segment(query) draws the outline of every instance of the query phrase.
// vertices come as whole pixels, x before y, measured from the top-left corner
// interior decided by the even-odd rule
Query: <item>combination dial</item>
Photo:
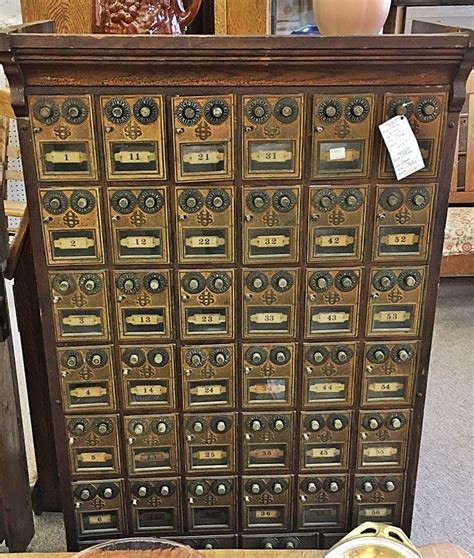
[[[380,197],[380,203],[385,210],[390,211],[394,211],[398,209],[402,206],[404,200],[402,192],[397,188],[390,188],[383,191]]]
[[[401,98],[396,98],[391,101],[388,108],[388,114],[390,118],[397,116],[406,116],[404,117],[409,118],[413,115],[414,107],[413,101],[406,97],[399,97]]]
[[[199,349],[191,349],[186,352],[185,356],[185,360],[188,366],[195,368],[200,367],[204,365],[206,361],[206,357],[203,351]]]
[[[226,292],[229,288],[231,284],[231,279],[229,275],[225,273],[221,272],[212,272],[208,279],[208,287],[212,292],[217,293],[222,293]]]
[[[248,349],[245,355],[245,358],[248,363],[254,365],[262,365],[266,360],[268,355],[266,350],[262,348],[253,347]]]
[[[137,199],[133,193],[127,190],[120,190],[113,193],[111,200],[111,204],[114,210],[122,214],[128,214],[132,212],[135,208],[137,204]]]
[[[201,116],[201,107],[196,101],[189,99],[181,102],[178,106],[176,110],[176,117],[180,123],[186,126],[191,126],[197,124]]]
[[[292,191],[288,190],[281,190],[283,191],[276,192],[273,197],[273,206],[276,211],[281,212],[289,212],[295,207],[296,203],[296,196]]]
[[[369,361],[375,364],[379,364],[383,363],[387,361],[390,355],[390,349],[385,345],[374,345],[368,350],[367,355]]]
[[[423,209],[429,205],[430,199],[430,195],[428,191],[424,188],[413,188],[408,192],[407,199],[407,204],[409,208],[416,211]]]
[[[289,272],[285,271],[281,271],[274,274],[271,280],[272,287],[279,292],[285,292],[289,291],[292,287],[294,283],[293,278]]]
[[[357,123],[361,122],[366,119],[368,115],[370,110],[370,106],[368,101],[364,98],[355,98],[349,101],[345,108],[345,115],[346,119],[352,122]]]
[[[94,209],[96,205],[96,201],[94,197],[91,192],[84,190],[79,190],[72,193],[70,200],[71,206],[74,211],[81,214],[85,214],[90,213]]]
[[[321,346],[316,346],[308,351],[306,357],[308,361],[316,365],[320,365],[324,364],[327,360],[329,356],[329,351],[325,347]]]
[[[83,363],[83,359],[81,354],[77,351],[72,350],[68,350],[62,354],[61,358],[61,362],[62,366],[66,367],[66,368],[75,370],[80,368]]]
[[[134,104],[133,111],[135,117],[141,124],[146,125],[150,124],[156,121],[159,115],[159,110],[157,104],[154,99],[147,97],[141,98]]]
[[[399,287],[406,291],[411,291],[415,289],[419,286],[421,281],[421,277],[420,273],[416,270],[405,270],[401,272],[398,278]]]
[[[75,98],[69,98],[63,103],[62,110],[62,114],[65,120],[72,125],[76,125],[80,124],[85,121],[88,115],[88,110],[86,105],[81,99]]]
[[[81,275],[79,279],[79,286],[82,291],[86,294],[91,295],[97,294],[101,290],[102,286],[102,281],[99,275],[92,273],[87,273]]]
[[[325,292],[330,289],[333,285],[333,278],[329,272],[323,271],[319,271],[312,274],[309,283],[311,288],[314,292],[321,293]]]
[[[247,207],[251,210],[255,212],[263,212],[269,207],[270,203],[270,199],[267,193],[263,191],[252,191],[247,197],[246,204],[247,202]]]
[[[36,119],[42,123],[46,125],[51,125],[58,121],[60,117],[60,111],[59,107],[53,100],[47,99],[39,99],[33,107],[33,113]]]
[[[122,357],[123,362],[128,366],[132,368],[142,367],[146,361],[146,357],[144,351],[138,348],[130,348],[125,350]]]
[[[260,272],[255,271],[250,273],[249,274],[246,279],[246,284],[249,289],[254,292],[261,292],[265,290],[268,286],[268,279],[266,275]]]
[[[291,354],[288,348],[283,346],[273,347],[270,353],[270,359],[274,364],[279,365],[283,365],[287,364],[290,360]]]
[[[227,102],[223,99],[219,98],[215,98],[207,102],[204,108],[204,115],[207,121],[211,124],[215,125],[219,125],[225,122],[229,115],[229,107]]]
[[[63,295],[68,295],[75,291],[76,285],[74,278],[72,276],[65,274],[59,274],[54,277],[53,282],[53,289]]]
[[[373,278],[372,283],[374,288],[382,292],[386,292],[393,288],[396,284],[397,278],[394,272],[390,270],[383,270],[376,273]]]
[[[152,214],[160,211],[164,204],[164,200],[163,196],[159,191],[153,190],[145,190],[140,193],[138,200],[140,209],[146,213]]]
[[[59,215],[65,212],[68,207],[68,201],[66,196],[62,192],[58,191],[48,191],[43,198],[43,205],[47,212],[54,215]]]
[[[415,114],[416,118],[422,122],[427,123],[434,121],[438,117],[440,113],[441,108],[438,99],[433,97],[429,98],[424,98],[420,100],[417,104],[415,108]]]
[[[195,213],[201,209],[204,204],[204,200],[202,195],[199,191],[189,190],[185,190],[179,197],[179,204],[182,210],[188,213]]]
[[[165,349],[159,348],[155,348],[147,353],[147,359],[150,365],[158,367],[163,367],[169,362],[170,358],[168,351]]]
[[[112,420],[107,418],[98,418],[93,421],[92,427],[95,432],[99,435],[105,436],[106,435],[110,435],[114,429]]]
[[[223,190],[219,189],[212,189],[208,194],[205,201],[206,205],[211,211],[216,212],[223,212],[229,207],[230,203],[230,197],[228,193]]]
[[[108,361],[108,357],[106,352],[100,349],[96,349],[86,352],[86,361],[89,366],[96,369],[104,367]]]
[[[210,353],[209,358],[210,362],[215,366],[220,367],[224,366],[229,363],[231,357],[230,352],[227,348],[219,348],[214,350]]]
[[[164,291],[167,285],[167,281],[166,277],[162,274],[153,272],[146,275],[143,279],[143,285],[146,291],[150,293],[150,294],[154,294],[159,293]]]
[[[249,120],[256,124],[262,124],[268,121],[271,115],[271,107],[269,103],[266,99],[262,98],[254,98],[248,102],[246,106],[246,113]]]
[[[117,288],[125,294],[136,294],[141,286],[141,282],[139,278],[135,275],[131,273],[124,273],[119,276],[117,280]]]
[[[332,123],[337,121],[341,117],[342,113],[342,106],[340,102],[336,99],[325,99],[318,104],[317,110],[317,114],[319,119],[324,122],[328,123]]]
[[[356,275],[353,271],[348,270],[346,271],[342,271],[338,272],[335,278],[335,283],[338,289],[343,292],[348,292],[354,289],[358,283],[358,279]]]
[[[107,119],[114,124],[118,124],[117,125],[126,123],[130,119],[132,112],[129,103],[125,99],[121,98],[114,98],[109,100],[105,106],[104,112]]]
[[[332,349],[331,354],[332,359],[335,364],[340,365],[344,364],[348,362],[352,359],[353,355],[353,350],[350,346],[344,345],[340,345],[342,346],[337,346]]]
[[[342,208],[347,211],[354,211],[358,209],[363,203],[363,199],[362,195],[359,190],[353,189],[347,189],[342,192],[339,197],[339,203]]]
[[[299,108],[297,102],[294,98],[288,97],[279,100],[276,104],[274,108],[274,114],[277,119],[282,123],[287,124],[295,121],[298,116],[299,112]]]
[[[202,291],[205,287],[206,283],[205,279],[203,275],[198,273],[188,273],[183,276],[182,282],[182,286],[185,291],[191,294],[197,294]]]
[[[403,344],[395,346],[392,350],[392,359],[396,362],[402,363],[407,362],[413,358],[414,354],[414,350],[412,346]]]
[[[318,211],[325,212],[330,211],[336,207],[337,203],[337,197],[334,191],[328,189],[319,190],[314,196],[313,201],[314,205]]]

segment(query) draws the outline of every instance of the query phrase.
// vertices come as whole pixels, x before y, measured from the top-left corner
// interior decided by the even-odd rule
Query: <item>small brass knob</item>
[[[347,206],[348,205],[352,207],[356,205],[357,205],[358,201],[357,197],[352,195],[349,195],[346,199]]]
[[[87,489],[83,489],[80,493],[80,498],[85,501],[89,499],[91,495],[90,491]]]
[[[413,203],[417,206],[421,207],[425,205],[426,201],[423,195],[418,194],[416,195],[415,195],[413,199]]]
[[[285,424],[283,420],[279,419],[275,421],[274,426],[275,430],[280,431],[284,430],[285,428]]]
[[[253,205],[257,208],[259,209],[265,206],[265,202],[264,198],[260,196],[256,196],[253,200]]]
[[[210,543],[206,543],[204,547],[205,550],[213,550],[214,548],[214,546]]]
[[[225,432],[225,431],[227,427],[225,422],[223,421],[218,421],[216,424],[216,430],[219,432]]]
[[[399,200],[398,196],[391,194],[393,195],[389,195],[387,199],[387,204],[392,207],[396,207],[398,205],[399,201]]]
[[[103,435],[106,434],[108,431],[108,427],[106,423],[100,423],[97,428],[98,433]]]
[[[399,357],[400,361],[405,362],[409,359],[410,355],[409,354],[405,349],[401,349],[398,353],[398,359]]]
[[[310,427],[312,431],[316,431],[320,430],[321,426],[320,422],[316,419],[312,419],[310,423]]]
[[[216,278],[213,283],[213,285],[216,289],[220,290],[224,288],[225,286],[225,285],[224,281],[220,278]]]
[[[273,485],[273,492],[276,494],[281,494],[283,491],[283,485],[280,483],[278,482]]]
[[[219,484],[217,488],[217,493],[220,495],[225,495],[227,491],[227,488],[225,484]]]
[[[64,280],[60,282],[58,286],[60,291],[65,292],[66,292],[69,290],[70,286],[69,282],[65,280]]]
[[[169,496],[170,492],[170,490],[169,486],[165,485],[163,485],[160,490],[160,494],[165,497]]]
[[[204,494],[205,490],[203,485],[201,484],[197,484],[195,487],[194,492],[196,496],[201,496]]]
[[[315,364],[316,363],[320,363],[324,361],[324,356],[322,352],[316,351],[313,356]]]
[[[395,491],[396,487],[394,482],[392,481],[388,481],[385,483],[385,487],[388,492],[391,492]]]
[[[363,484],[363,488],[366,493],[369,493],[373,491],[374,489],[374,488],[373,484],[369,481],[365,481]]]
[[[164,359],[163,354],[161,353],[156,353],[153,358],[153,362],[158,365],[163,363]]]
[[[379,427],[379,422],[377,419],[373,418],[371,418],[368,422],[369,427],[370,429],[375,430]]]
[[[340,488],[338,483],[334,481],[332,481],[329,485],[329,490],[333,493],[334,493],[338,492]]]
[[[318,288],[322,289],[326,289],[328,285],[328,283],[327,279],[323,277],[319,277],[317,281],[317,284]]]
[[[106,488],[103,492],[103,494],[104,498],[109,499],[113,497],[113,490],[110,488]]]
[[[389,288],[391,284],[391,280],[390,277],[386,276],[382,276],[380,280],[380,285],[384,288]]]
[[[279,363],[284,363],[286,360],[286,355],[284,352],[280,351],[276,353],[276,361]]]
[[[191,358],[191,363],[192,361],[193,366],[198,366],[202,365],[203,361],[202,357],[198,354],[194,354]]]
[[[393,417],[390,422],[392,427],[395,429],[397,429],[401,428],[402,424],[401,420],[397,417]]]
[[[353,282],[351,278],[346,276],[342,278],[341,281],[342,286],[346,288],[350,288],[353,284]]]
[[[318,488],[316,484],[314,482],[310,482],[307,487],[308,492],[311,493],[316,493]]]
[[[137,353],[132,353],[129,357],[129,363],[133,365],[138,363],[140,360],[139,355],[135,354]]]
[[[102,364],[102,358],[100,355],[96,354],[95,353],[92,357],[91,361],[94,366],[98,366]]]
[[[142,498],[147,496],[148,492],[148,490],[146,486],[140,486],[137,491],[138,495]]]
[[[320,199],[320,203],[323,208],[331,207],[332,203],[332,201],[330,197],[328,196],[324,196]]]
[[[255,277],[252,284],[253,284],[253,287],[257,289],[261,289],[262,288],[264,284],[263,280],[259,277]]]
[[[380,350],[376,350],[373,355],[376,361],[381,362],[384,360],[385,356],[384,352]]]
[[[272,543],[270,542],[266,542],[264,546],[264,549],[272,549],[274,548]]]
[[[416,278],[411,275],[408,275],[405,280],[406,285],[410,287],[414,287],[416,284]]]
[[[336,107],[332,105],[328,105],[325,109],[325,115],[331,118],[335,116],[337,112],[337,108]]]
[[[277,283],[279,288],[284,289],[288,287],[288,280],[284,277],[280,277]]]
[[[261,488],[259,484],[255,483],[251,485],[251,492],[254,494],[259,494],[261,492]]]
[[[133,430],[135,435],[139,436],[143,434],[144,432],[144,428],[143,424],[139,423],[138,423],[134,426]]]
[[[262,430],[263,426],[260,420],[256,419],[251,422],[251,429],[256,432]]]
[[[295,549],[296,547],[294,543],[292,541],[288,541],[286,544],[286,548],[289,549]]]
[[[197,433],[199,433],[203,431],[204,427],[203,423],[198,421],[193,424],[193,431]]]
[[[167,424],[164,422],[159,422],[157,425],[156,429],[159,434],[163,434],[167,432]]]
[[[338,361],[342,363],[346,362],[348,359],[348,355],[345,351],[341,350],[337,352],[337,355]]]
[[[342,420],[337,418],[333,421],[333,426],[335,430],[340,430],[342,429],[344,425]]]
[[[77,366],[78,361],[76,356],[74,355],[70,355],[67,360],[67,366],[72,368],[76,366]]]

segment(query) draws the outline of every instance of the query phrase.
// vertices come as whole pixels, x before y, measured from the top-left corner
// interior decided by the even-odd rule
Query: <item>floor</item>
[[[474,352],[474,283],[458,283],[441,284],[437,312],[423,433],[421,444],[421,454],[412,533],[412,539],[417,545],[442,541],[456,543],[470,551],[474,552],[473,521],[474,500],[472,486],[474,455],[473,438]],[[61,514],[45,514],[36,518],[36,534],[30,546],[29,551],[61,551],[66,548]],[[0,544],[0,552],[6,552],[6,548]],[[29,455],[32,456],[32,448],[29,442]]]

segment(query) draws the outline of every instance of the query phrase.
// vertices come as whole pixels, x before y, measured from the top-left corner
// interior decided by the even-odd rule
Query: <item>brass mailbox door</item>
[[[244,188],[242,192],[243,198],[242,206],[243,210],[243,260],[245,264],[258,263],[291,262],[299,261],[301,194],[301,187],[270,187],[266,186],[262,188]]]
[[[322,335],[337,335],[343,337],[352,337],[357,335],[360,297],[360,286],[362,275],[362,269],[358,268],[350,269],[308,269],[306,276],[306,336],[310,338]]]
[[[120,475],[121,471],[117,415],[109,415],[104,417],[82,416],[66,416],[66,428],[69,438],[68,449],[71,475],[75,477],[79,476],[83,477],[100,474],[109,476]]]
[[[233,187],[222,186],[211,188],[204,188],[200,187],[176,188],[176,223],[178,234],[178,262],[185,263],[233,262],[235,257],[234,250],[234,201],[235,197]]]
[[[179,458],[177,448],[177,416],[174,414],[160,415],[146,416],[129,416],[124,418],[124,432],[127,437],[127,466],[129,476],[133,477],[158,474],[171,474],[179,472]]]
[[[130,498],[132,517],[132,532],[137,535],[161,533],[178,533],[182,531],[180,478],[149,479],[138,479],[133,481],[130,486]]]
[[[141,339],[145,337],[151,340],[160,339],[168,339],[172,336],[170,309],[170,283],[168,270],[152,271],[144,271],[134,270],[129,272],[114,272],[114,291],[117,310],[119,337],[122,341],[126,341],[132,338]]]
[[[251,473],[256,469],[289,471],[292,467],[293,462],[294,444],[295,412],[279,413],[266,413],[256,412],[254,413],[242,413],[242,421],[241,430],[243,434],[243,442],[242,447],[244,472]]]
[[[72,181],[96,180],[98,177],[92,103],[91,96],[85,95],[70,97],[62,95],[54,96],[38,96],[34,95],[30,97],[29,105],[38,180],[59,181],[67,180]]]
[[[384,410],[382,411],[361,411],[358,420],[358,432],[357,465],[358,470],[368,470],[380,468],[389,469],[400,469],[405,468],[411,415],[411,410]]]
[[[95,412],[110,412],[116,410],[116,396],[113,375],[112,346],[103,346],[99,347],[79,347],[57,348],[58,369],[60,378],[63,407],[65,412],[73,413],[84,412],[88,413]]]
[[[236,413],[223,413],[221,414],[190,414],[184,415],[185,442],[185,464],[187,473],[193,473],[206,471],[208,473],[235,472],[236,436]]]
[[[397,474],[386,475],[388,476],[367,474],[368,475],[355,475],[354,484],[354,492],[352,518],[352,527],[368,521],[385,523],[391,525],[400,525],[402,513],[405,479],[405,475]]]
[[[242,397],[243,407],[247,409],[258,408],[273,408],[277,407],[283,409],[293,407],[294,403],[295,358],[295,343],[289,343],[284,345],[268,344],[242,344],[243,375],[242,386]]]
[[[234,335],[234,270],[216,271],[197,270],[193,271],[179,271],[180,295],[180,317],[181,335],[183,339],[214,339],[218,340],[231,339]]]
[[[438,173],[439,155],[443,139],[444,124],[447,110],[447,93],[387,93],[384,97],[384,120],[398,116],[403,116],[407,118],[416,137],[425,164],[425,168],[413,174],[411,178],[436,177]],[[381,145],[379,164],[379,177],[393,179],[395,175],[390,157],[384,145]]]
[[[126,188],[120,187],[113,187],[107,189],[108,201],[108,211],[111,232],[113,259],[115,264],[142,263],[169,263],[168,212],[168,196],[165,187]]]
[[[311,186],[309,194],[308,239],[308,261],[325,263],[329,261],[352,260],[362,260],[365,235],[365,226],[368,198],[368,186],[356,185],[348,187],[337,187],[332,186]]]
[[[432,218],[437,188],[437,184],[418,184],[409,186],[393,185],[377,185],[377,199],[375,211],[375,228],[372,253],[374,261],[381,261],[399,258],[410,260],[426,261],[429,256]]]
[[[218,97],[208,96],[172,97],[175,173],[177,182],[208,181],[230,179],[234,177],[233,153],[234,117],[234,107],[235,103],[233,95],[223,95]]]
[[[395,337],[410,335],[418,335],[422,310],[422,300],[425,286],[426,268],[422,267],[409,268],[371,269],[370,274],[370,280],[369,299],[366,332],[369,337],[385,335],[389,334]]]
[[[273,95],[257,96],[245,95],[242,99],[243,121],[243,179],[295,178],[301,178],[303,112],[304,100],[303,95],[277,96]]]
[[[89,340],[109,340],[109,316],[107,296],[108,291],[106,271],[58,271],[49,275],[55,332],[57,341],[64,341],[80,339]]]
[[[302,475],[297,478],[299,492],[298,501],[298,528],[305,530],[313,530],[338,528],[342,530],[346,529],[348,520],[347,515],[347,499],[349,480],[349,475],[330,475],[318,476]]]
[[[350,437],[352,424],[352,412],[346,411],[327,411],[320,413],[305,412],[301,413],[301,424],[300,431],[301,435],[300,448],[300,471],[309,471],[329,469],[341,471],[347,470],[349,462],[350,448]]]
[[[299,270],[293,269],[282,269],[276,272],[243,270],[243,338],[276,337],[295,338],[296,332],[297,296],[299,292]]]
[[[106,172],[108,180],[126,180],[133,181],[145,179],[166,179],[166,168],[164,164],[164,105],[162,96],[147,97],[129,96],[107,96],[100,99],[102,115],[102,131],[106,160]]]
[[[350,95],[336,95],[329,97],[315,96],[313,104],[313,160],[312,175],[313,179],[364,177],[368,176],[371,166],[372,139],[374,135],[374,95],[368,94]]]
[[[377,406],[402,404],[411,405],[413,401],[413,391],[418,359],[419,343],[414,341],[397,343],[385,341],[364,344],[364,356],[362,390],[362,406]]]
[[[101,204],[99,190],[95,188],[59,189],[39,189],[39,199],[43,232],[43,237],[48,264],[52,266],[70,264],[104,263],[104,256],[101,217]]]
[[[293,489],[293,476],[288,475],[280,476],[243,476],[241,480],[242,508],[242,527],[244,531],[269,531],[288,532],[292,530],[293,521],[292,517]]]
[[[120,346],[122,395],[123,399],[124,410],[135,412],[140,409],[152,410],[160,412],[164,410],[169,411],[175,408],[175,387],[174,383],[175,373],[175,366],[174,345],[153,345],[140,347],[132,346]]]
[[[108,480],[106,481],[84,481],[72,483],[72,488],[77,535],[81,539],[95,540],[101,537],[110,537],[127,534],[127,527],[126,516],[124,512],[124,491],[123,480]]]
[[[303,392],[303,406],[307,409],[326,407],[330,407],[336,404],[347,406],[352,404],[353,400],[354,379],[356,372],[357,354],[356,343],[328,343],[320,345],[310,344],[304,344],[303,381],[301,388]]]
[[[185,411],[193,411],[200,408],[207,409],[232,409],[235,404],[235,376],[236,358],[234,345],[200,345],[181,347],[181,367],[183,371],[182,381],[183,393],[183,405]]]

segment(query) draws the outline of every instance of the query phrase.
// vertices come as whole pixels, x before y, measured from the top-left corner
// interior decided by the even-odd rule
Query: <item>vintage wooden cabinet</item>
[[[0,37],[1,59],[8,73],[21,136],[35,261],[68,542],[70,549],[125,535],[165,535],[201,548],[310,548],[326,546],[363,520],[379,520],[410,528],[444,224],[464,82],[473,60],[468,36],[337,38],[251,38],[54,36],[45,24]],[[376,126],[394,115],[406,115],[419,141],[426,168],[398,183]]]

